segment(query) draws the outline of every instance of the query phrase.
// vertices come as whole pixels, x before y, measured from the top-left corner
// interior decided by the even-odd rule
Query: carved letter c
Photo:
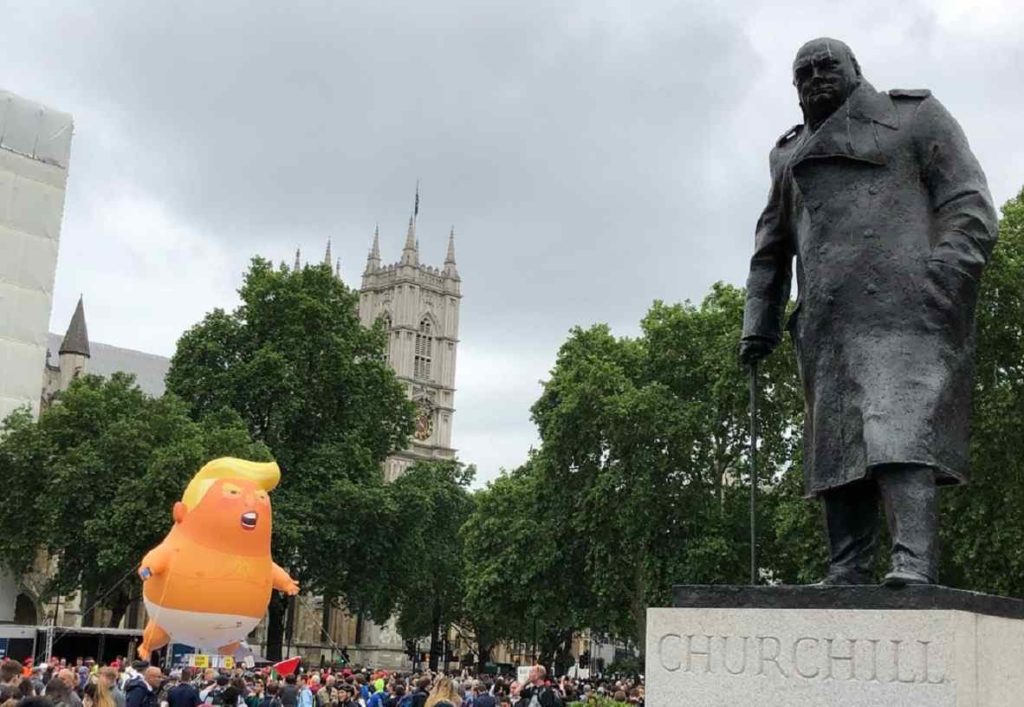
[[[681,643],[681,636],[678,634],[669,633],[664,635],[659,639],[658,646],[658,657],[661,665],[666,671],[673,672],[679,670],[681,667],[681,660],[677,659],[677,663],[675,667],[670,667],[665,661],[664,652],[665,641],[670,638],[674,638]]]
[[[815,667],[813,673],[806,673],[800,669],[799,657],[798,653],[801,643],[806,642],[812,642],[816,647],[819,643],[818,639],[811,637],[801,637],[796,640],[793,645],[793,663],[795,672],[801,677],[808,679],[812,679],[818,676],[821,668]]]

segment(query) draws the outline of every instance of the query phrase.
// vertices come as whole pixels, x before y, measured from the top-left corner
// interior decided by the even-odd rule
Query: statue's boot
[[[819,586],[860,585],[873,583],[871,568],[877,543],[878,529],[878,493],[875,484],[870,481],[861,481],[828,491],[823,496],[830,555],[830,566],[826,577],[820,582]]]
[[[933,471],[930,467],[918,465],[890,465],[879,471],[877,481],[885,509],[889,529],[892,540],[892,568],[885,578],[884,583],[889,586],[902,586],[910,584],[934,584],[937,580],[938,550],[937,531],[938,521],[937,492]]]

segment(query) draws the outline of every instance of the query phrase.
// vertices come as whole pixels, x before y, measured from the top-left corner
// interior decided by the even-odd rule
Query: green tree
[[[999,241],[982,281],[977,314],[977,357],[973,406],[970,485],[943,492],[942,540],[944,549],[943,582],[979,591],[1024,597],[1024,430],[1018,421],[1024,418],[1024,218],[1024,191],[1003,206]]]
[[[74,381],[56,405],[43,412],[37,424],[27,412],[16,412],[5,421],[0,447],[0,467],[10,491],[0,501],[0,561],[20,574],[28,570],[41,549],[47,552],[55,570],[44,589],[47,596],[81,591],[88,605],[97,601],[112,611],[110,626],[116,626],[141,588],[137,580],[124,581],[145,553],[162,539],[171,525],[170,510],[195,472],[209,459],[225,455],[256,459],[268,459],[266,447],[253,443],[239,417],[229,410],[210,410],[198,424],[189,417],[187,407],[173,395],[154,399],[141,391],[130,374],[116,373],[108,380],[88,375]]]
[[[726,565],[710,566],[708,561],[721,563],[729,556],[731,581],[749,580],[749,454],[750,414],[749,371],[737,363],[737,347],[741,335],[745,297],[743,290],[717,282],[698,308],[687,303],[668,306],[657,301],[642,323],[649,381],[667,386],[683,419],[680,468],[686,469],[687,478],[701,493],[688,495],[696,524],[686,532],[698,545],[690,551],[697,562],[687,561],[688,572],[694,572],[705,581],[725,582]],[[758,481],[758,564],[761,572],[776,580],[787,573],[794,560],[800,568],[821,558],[797,552],[804,535],[791,535],[795,531],[816,530],[813,521],[808,525],[808,506],[803,499],[797,460],[800,454],[803,402],[792,345],[787,335],[773,356],[759,364],[758,379],[759,476]],[[791,524],[781,535],[775,531],[775,513],[781,511]],[[722,542],[733,548],[732,556],[721,547]],[[717,504],[708,505],[709,494],[717,498]],[[747,570],[737,576],[737,564]]]
[[[216,309],[181,337],[167,379],[168,388],[186,401],[197,420],[208,411],[226,406],[239,413],[253,437],[267,445],[282,469],[282,482],[275,494],[274,555],[307,590],[342,600],[353,612],[385,615],[387,607],[370,595],[362,568],[354,561],[370,548],[387,546],[390,524],[379,519],[385,503],[380,464],[390,452],[404,447],[413,426],[413,409],[402,386],[384,359],[385,333],[382,326],[363,328],[358,317],[358,294],[333,276],[328,266],[306,267],[294,272],[255,257],[240,289],[241,305],[231,313]],[[268,628],[268,657],[279,658],[284,627],[285,600],[277,594],[271,601]],[[382,572],[390,554],[377,555],[369,571]]]
[[[397,628],[406,639],[430,638],[429,663],[431,670],[437,670],[448,626],[462,618],[464,601],[463,568],[463,547],[459,531],[473,507],[468,489],[476,470],[453,461],[418,462],[387,487],[396,511],[387,521],[398,542],[389,565],[398,569],[388,582],[397,596]]]
[[[587,626],[592,615],[592,602],[584,569],[586,538],[572,532],[569,501],[574,493],[574,489],[555,489],[547,485],[550,475],[541,473],[539,468],[548,462],[540,455],[535,453],[525,465],[509,473],[504,473],[474,494],[474,506],[461,531],[464,547],[467,621],[476,629],[479,664],[486,662],[490,647],[500,641],[530,646],[549,665],[575,632]]]
[[[616,338],[605,325],[574,329],[561,349],[543,393],[531,410],[543,443],[524,467],[500,477],[476,495],[476,506],[464,528],[467,610],[503,640],[530,642],[529,619],[557,627],[545,608],[554,605],[572,630],[588,626],[643,644],[645,608],[667,602],[672,583],[741,583],[747,581],[749,457],[748,374],[735,360],[743,314],[743,291],[719,283],[700,305],[655,303],[643,321],[639,338]],[[957,587],[1024,596],[1024,429],[1017,423],[1024,413],[1024,192],[1003,207],[1000,241],[981,286],[977,318],[978,354],[972,430],[972,484],[943,493],[944,581]],[[820,578],[828,560],[819,504],[804,497],[801,461],[803,399],[788,335],[775,355],[760,364],[760,568],[772,581],[807,583]],[[572,589],[558,580],[573,577]]]
[[[596,611],[591,625],[644,644],[647,607],[669,603],[672,583],[743,582],[747,576],[748,524],[746,487],[749,475],[747,379],[735,356],[742,322],[743,292],[719,283],[698,307],[687,303],[671,306],[656,302],[644,320],[640,339],[615,338],[604,325],[574,330],[561,349],[552,375],[532,412],[541,436],[546,488],[566,491],[572,534],[588,539],[585,551],[586,575]],[[799,425],[799,397],[791,357],[779,356],[764,366],[760,414],[764,442],[759,455],[765,493],[777,484],[793,455],[795,426]]]

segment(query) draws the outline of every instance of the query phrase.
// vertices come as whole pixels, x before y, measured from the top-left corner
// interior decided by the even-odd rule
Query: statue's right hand
[[[774,346],[770,340],[762,338],[751,338],[741,340],[740,344],[739,355],[740,360],[743,364],[748,366],[753,364],[768,356],[772,351]]]

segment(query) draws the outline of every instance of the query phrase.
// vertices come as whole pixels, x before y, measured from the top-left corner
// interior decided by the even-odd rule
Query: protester
[[[141,674],[131,679],[125,684],[126,702],[127,707],[159,707],[158,691],[163,681],[163,674],[159,667],[151,666],[145,668]]]
[[[365,673],[359,673],[355,675],[355,683],[358,690],[356,697],[360,700],[361,704],[366,705],[366,704],[370,697],[370,693]]]
[[[27,682],[32,684],[31,685],[33,695],[37,696],[42,694],[45,688],[45,684],[49,677],[49,667],[46,663],[41,665],[34,665],[28,679],[22,681],[23,684]],[[22,695],[26,694],[23,690]]]
[[[238,689],[234,684],[229,684],[223,691],[221,694],[221,703],[226,707],[244,707],[244,703],[241,694]]]
[[[94,681],[90,680],[83,689],[83,703],[84,707],[115,707],[115,702],[106,684],[101,680]]]
[[[297,684],[297,679],[295,674],[285,676],[285,685],[280,689],[279,696],[282,703],[283,707],[298,707],[299,688]]]
[[[565,676],[557,680],[549,679],[547,671],[539,665],[532,668],[527,681],[521,685],[508,675],[476,675],[464,668],[458,676],[425,670],[409,673],[367,669],[361,666],[301,669],[281,683],[270,681],[271,670],[211,669],[199,674],[195,668],[175,668],[166,681],[160,669],[137,662],[125,671],[124,691],[118,688],[118,670],[86,658],[80,663],[93,673],[81,694],[85,707],[287,707],[285,699],[291,700],[291,707],[590,707],[601,704],[643,707],[645,699],[643,681],[618,675],[604,676],[595,673],[584,679]],[[34,688],[51,675],[57,680],[46,691],[48,707],[75,707],[78,667],[60,668],[69,662],[56,657],[27,671],[16,661],[0,661],[0,707],[29,707],[28,700],[43,692]],[[369,690],[369,700],[362,699],[362,690]]]
[[[23,671],[23,666],[18,660],[5,659],[0,665],[0,685],[13,688],[17,688],[24,678]]]
[[[475,680],[472,686],[473,701],[472,703],[473,707],[497,707],[497,701],[494,695],[489,690],[488,686],[480,680]]]
[[[374,691],[367,702],[367,707],[387,707],[388,700],[384,685],[380,683],[378,686],[378,681],[374,681]]]
[[[0,685],[0,707],[16,707],[20,701],[17,689],[10,686]]]
[[[88,665],[84,664],[80,664],[76,666],[75,672],[78,683],[76,692],[81,693],[90,680],[90,669]]]
[[[68,689],[69,693],[67,697],[68,703],[71,707],[82,707],[82,702],[76,691],[78,684],[77,674],[68,668],[62,668],[57,672],[57,677],[65,683]],[[49,689],[52,678],[47,684],[47,696],[49,693]]]
[[[450,679],[446,677],[440,677],[437,681],[426,702],[424,707],[461,707],[462,701],[457,692]]]
[[[184,668],[179,677],[178,683],[167,692],[167,699],[168,707],[197,707],[203,703],[198,691],[191,683],[193,678],[192,671],[188,668]]]
[[[227,675],[217,675],[213,683],[206,691],[205,698],[201,692],[201,697],[204,703],[210,705],[224,705],[224,699],[223,694],[229,685],[230,680]]]
[[[19,701],[25,699],[36,696],[42,692],[37,690],[35,684],[32,680],[24,679],[19,684],[17,690]]]
[[[336,679],[334,675],[328,675],[322,686],[315,694],[315,703],[316,707],[334,707],[338,699],[336,684]]]
[[[416,684],[416,690],[412,696],[411,707],[424,707],[429,697],[429,692],[432,681],[429,677],[424,676],[420,678]]]
[[[266,685],[259,707],[283,707],[283,703],[278,695],[279,687],[276,682],[269,682]]]
[[[563,703],[556,690],[546,680],[546,669],[541,665],[534,665],[529,672],[529,682],[519,690],[519,700],[515,707],[562,707]]]
[[[298,682],[298,707],[313,707],[313,694],[308,685],[308,681],[304,675],[299,677]]]
[[[126,700],[125,695],[118,685],[118,670],[111,663],[111,666],[101,667],[98,672],[98,680],[104,684],[109,692],[114,703],[115,707],[126,707]]]
[[[230,686],[234,687],[238,697],[238,703],[241,707],[245,707],[245,699],[249,693],[249,689],[243,677],[239,674],[234,674],[236,675],[230,679]]]
[[[359,703],[357,699],[358,691],[354,686],[346,683],[339,688],[339,700],[336,707],[358,707]]]
[[[52,703],[53,707],[72,707],[71,695],[73,694],[65,679],[58,675],[50,680],[47,684],[45,692],[46,698]]]

